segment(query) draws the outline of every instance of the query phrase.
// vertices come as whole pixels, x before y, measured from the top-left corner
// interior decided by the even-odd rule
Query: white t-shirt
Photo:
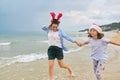
[[[89,38],[88,41],[90,44],[92,48],[92,52],[91,57],[96,60],[100,60],[101,59],[106,60],[108,58],[107,51],[107,46],[110,41],[109,39],[104,38],[96,40],[94,40],[91,38]]]
[[[61,46],[60,35],[59,37],[59,32],[57,30],[56,32],[50,31],[48,34],[48,42],[49,46],[57,46],[61,48],[63,48]]]

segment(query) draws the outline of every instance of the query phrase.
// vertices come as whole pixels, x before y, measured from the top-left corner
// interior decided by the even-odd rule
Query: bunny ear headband
[[[50,14],[52,18],[52,20],[54,20],[56,15],[54,12],[50,12]],[[59,21],[62,16],[62,13],[60,13],[57,15],[57,19],[55,20]]]

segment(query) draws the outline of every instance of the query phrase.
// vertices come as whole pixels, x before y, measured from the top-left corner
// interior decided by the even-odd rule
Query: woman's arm
[[[48,33],[50,29],[51,26],[46,26],[42,27],[42,29]]]
[[[79,46],[81,46],[81,43],[68,35],[65,33],[60,29],[59,29],[62,36],[64,38],[69,41],[73,43],[75,43]]]
[[[120,46],[120,43],[112,41],[111,41],[108,43],[113,44],[119,46]]]
[[[73,43],[75,43],[76,40],[69,36],[64,32],[60,29],[59,29],[61,36],[62,37],[69,41]]]

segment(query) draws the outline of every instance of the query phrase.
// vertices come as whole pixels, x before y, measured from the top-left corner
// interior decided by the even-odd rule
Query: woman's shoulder
[[[58,31],[63,34],[64,33],[66,33],[61,29],[59,27]]]
[[[58,31],[64,31],[60,28],[58,28]]]

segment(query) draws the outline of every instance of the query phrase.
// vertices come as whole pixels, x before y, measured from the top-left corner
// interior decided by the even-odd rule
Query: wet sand
[[[57,65],[57,60],[55,60],[54,73],[54,80],[96,80],[93,71],[92,63],[90,55],[90,47],[91,46],[87,45],[79,51],[73,52],[72,52],[69,54],[64,54],[64,62],[69,65],[73,68],[74,74],[77,76],[71,77],[70,77],[67,70],[65,69],[59,68],[58,63]],[[49,80],[48,75],[48,62],[47,58],[45,59],[43,59],[32,62],[22,63],[17,63],[0,68],[0,80]],[[107,61],[105,69],[102,73],[103,80],[120,80],[120,47],[118,46],[109,45],[108,49],[109,57],[108,61]],[[115,40],[119,42],[120,42],[120,33],[115,33],[115,35],[111,36],[109,36],[110,39]],[[75,45],[71,45],[72,47],[77,48],[77,46]]]

